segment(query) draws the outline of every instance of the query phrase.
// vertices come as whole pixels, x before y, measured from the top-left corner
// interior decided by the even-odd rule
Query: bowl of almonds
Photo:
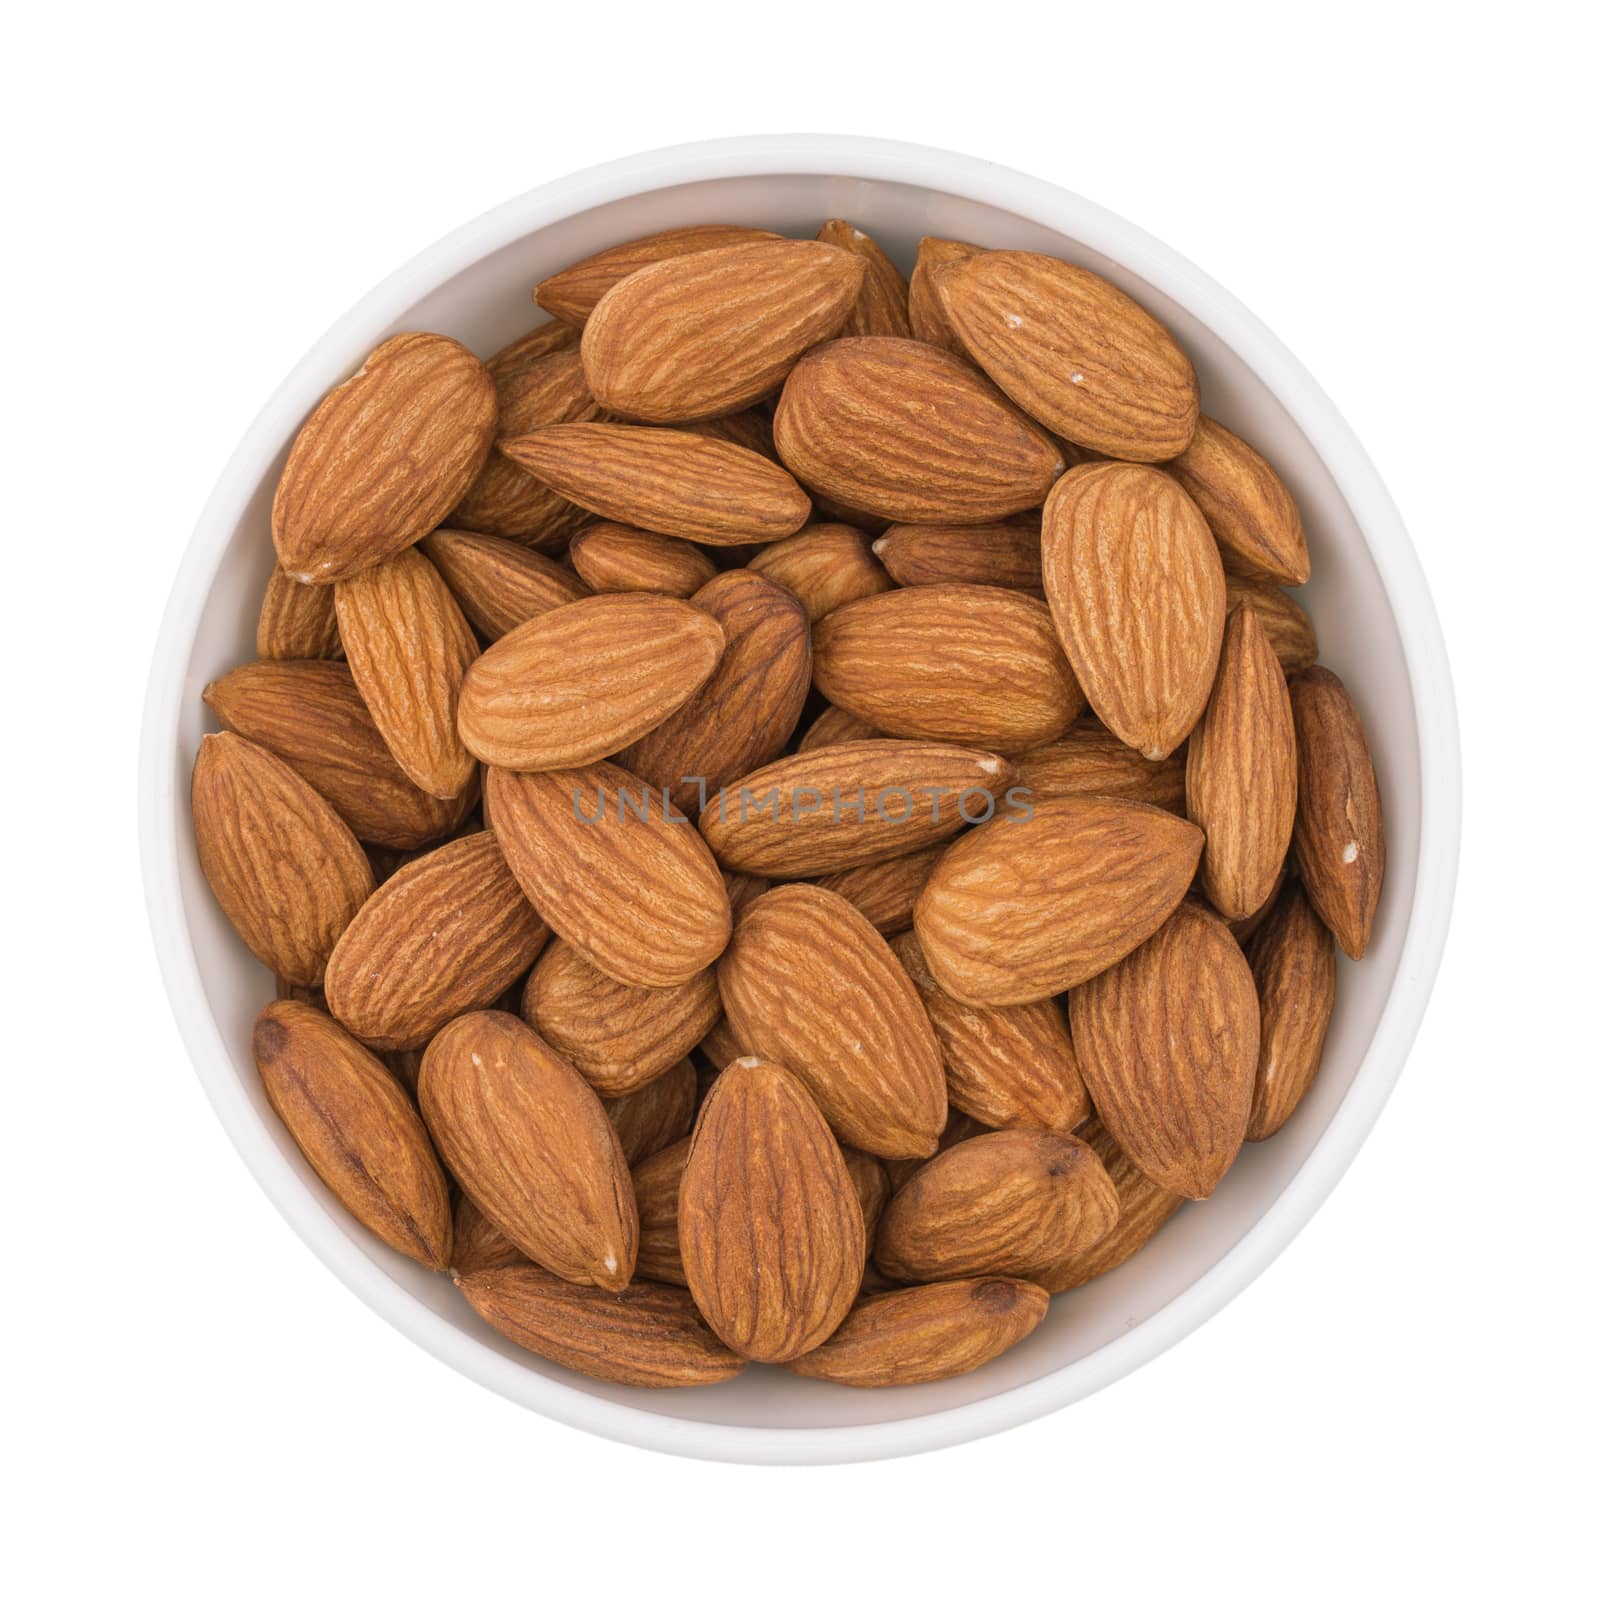
[[[648,1447],[753,1463],[856,1460],[956,1443],[1058,1408],[1130,1370],[1192,1329],[1272,1259],[1335,1184],[1394,1085],[1440,958],[1455,876],[1460,773],[1448,666],[1426,587],[1393,504],[1332,404],[1254,317],[1162,244],[1067,192],[963,157],[881,142],[811,137],[718,142],[626,160],[532,192],[449,237],[371,293],[301,361],[229,462],[183,562],[152,670],[143,755],[143,837],[152,926],[180,1026],[209,1095],[251,1169],[307,1243],[386,1319],[475,1379],[549,1416]]]

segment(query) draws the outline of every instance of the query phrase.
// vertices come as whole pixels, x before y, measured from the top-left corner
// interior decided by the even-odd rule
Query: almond
[[[376,890],[344,932],[328,963],[326,983],[330,1009],[348,1029],[375,1048],[397,1050],[420,1048],[451,1018],[490,1004],[534,961],[549,934],[513,878],[491,833],[480,832],[444,845],[403,867]]]
[[[502,537],[442,528],[429,535],[419,547],[441,573],[471,627],[490,641],[498,640],[520,624],[589,594],[590,589],[554,560]]]
[[[289,983],[318,987],[335,944],[373,888],[373,874],[359,843],[328,802],[278,757],[234,733],[204,735],[193,771],[190,797],[200,866],[223,912],[251,953]]]
[[[1325,667],[1313,666],[1299,674],[1290,687],[1298,758],[1298,801],[1293,840],[1294,859],[1312,905],[1350,959],[1361,959],[1369,942],[1385,869],[1385,846],[1381,805],[1375,772],[1360,716],[1341,680]]]
[[[991,1131],[963,1112],[952,1110],[940,1135],[935,1154],[942,1153],[958,1144]],[[884,1164],[891,1183],[891,1192],[898,1192],[919,1171],[926,1165],[930,1157],[888,1159]],[[885,1279],[885,1284],[893,1281]]]
[[[891,580],[872,553],[868,539],[860,530],[842,523],[817,523],[759,550],[749,562],[749,569],[792,591],[802,603],[812,623],[842,605],[891,588]]]
[[[750,904],[771,886],[765,877],[740,874],[724,870],[722,874],[733,916],[736,920]]]
[[[687,1057],[634,1092],[604,1102],[630,1167],[637,1165],[668,1146],[685,1138],[692,1127],[698,1094],[696,1071]]]
[[[425,792],[447,800],[463,794],[476,778],[475,761],[457,733],[457,706],[463,679],[479,652],[469,626],[440,572],[417,550],[407,550],[340,583],[334,591],[341,636],[354,680],[378,730],[402,770]]]
[[[841,1152],[862,1213],[865,1237],[869,1248],[882,1213],[892,1194],[892,1188],[885,1165],[875,1157],[852,1147],[841,1147]]]
[[[766,410],[759,406],[720,417],[690,421],[677,425],[681,430],[749,449],[775,463],[777,456],[772,437],[771,417]]]
[[[1084,701],[1043,602],[1008,590],[967,584],[944,584],[890,591],[840,608],[817,623],[813,637],[816,687],[831,701],[894,736],[946,740],[1012,754],[1059,738],[1083,709]]]
[[[1008,1277],[982,1277],[895,1290],[863,1299],[825,1344],[786,1365],[793,1373],[855,1387],[874,1388],[936,1381],[966,1373],[996,1358],[1035,1331],[1048,1309],[1048,1296],[1037,1286]]]
[[[1081,718],[1057,742],[1034,749],[1017,759],[1017,782],[1036,801],[1071,796],[1097,796],[1138,800],[1184,816],[1186,799],[1186,748],[1158,761],[1149,761],[1092,717]]]
[[[701,832],[723,866],[778,878],[810,877],[917,851],[995,810],[1013,775],[1009,763],[984,751],[931,742],[876,740],[834,745],[791,756],[748,774],[709,802],[700,819]]]
[[[1039,802],[1026,820],[995,819],[952,844],[936,864],[915,910],[915,927],[925,959],[940,988],[957,1000],[980,1006],[1024,1005],[1068,990],[1109,967],[1146,940],[1168,917],[1191,883],[1204,839],[1198,828],[1155,808],[1129,801],[1083,797]]]
[[[1191,443],[1199,416],[1198,384],[1191,363],[1169,332],[1134,300],[1100,276],[1045,254],[997,249],[944,264],[931,275],[942,310],[965,350],[998,386],[1031,417],[1067,440],[1127,461],[1161,462],[1177,456]]]
[[[655,262],[634,272],[607,291],[585,323],[581,347],[587,382],[602,406],[619,416],[666,423],[713,417],[738,411],[778,388],[803,352],[838,332],[860,294],[866,268],[861,258],[820,242],[777,239],[702,251]]]
[[[686,1291],[664,1284],[640,1283],[614,1294],[570,1284],[531,1265],[503,1267],[460,1277],[458,1286],[477,1314],[506,1337],[543,1358],[593,1378],[643,1388],[677,1388],[720,1383],[736,1376],[746,1363],[720,1343],[707,1328]]]
[[[618,1292],[629,1284],[637,1246],[637,1221],[630,1180],[617,1134],[596,1097],[573,1068],[522,1022],[502,1011],[479,1011],[457,1018],[435,1035],[424,1056],[418,1089],[422,1116],[446,1165],[483,1215],[532,1260],[565,1280]]]
[[[894,1157],[931,1155],[948,1112],[938,1046],[916,990],[883,939],[858,911],[840,897],[811,885],[787,884],[767,891],[742,916],[717,973],[729,1027],[747,1052],[783,1063],[799,1076],[842,1141],[875,1155]]]
[[[802,528],[810,512],[810,499],[784,468],[741,446],[683,430],[602,423],[575,423],[501,440],[502,453],[556,491],[603,518],[710,545],[761,543],[781,538]]]
[[[275,564],[264,592],[257,625],[256,642],[257,656],[264,660],[315,659],[335,660],[343,657],[331,588],[294,581]]]
[[[769,231],[728,224],[704,224],[663,231],[610,247],[542,280],[534,290],[534,299],[540,307],[566,323],[581,327],[606,293],[624,278],[654,263],[712,249],[779,238]]]
[[[661,989],[630,988],[608,977],[564,939],[551,943],[529,976],[522,1003],[522,1017],[565,1056],[601,1096],[628,1096],[679,1062],[715,1024],[721,1009],[714,972],[709,967],[677,987]]]
[[[495,381],[516,376],[547,356],[576,346],[581,335],[581,329],[557,320],[546,320],[498,351],[484,363]]]
[[[917,340],[880,338],[838,338],[811,351],[790,372],[774,419],[774,438],[782,461],[803,483],[825,495],[894,520],[929,523],[995,519],[1042,503],[1064,466],[1049,438],[966,363]]]
[[[1291,585],[1303,584],[1310,575],[1309,557],[1299,510],[1285,485],[1267,461],[1248,444],[1213,419],[1202,415],[1189,446],[1171,462],[1169,470],[1199,507],[1217,539],[1225,566],[1251,576]]]
[[[1214,540],[1196,506],[1168,475],[1148,467],[1112,462],[1073,468],[1052,493],[1043,519],[1044,584],[1060,639],[1090,705],[1105,725],[1150,760],[1163,759],[1185,739],[1205,706],[1215,673],[1226,612],[1223,572]]]
[[[693,595],[694,606],[719,624],[727,645],[714,669],[688,700],[619,755],[618,763],[667,793],[688,815],[698,815],[703,799],[776,755],[788,742],[798,722],[811,682],[810,630],[804,610],[793,594],[753,572],[736,569],[715,576]],[[674,669],[658,663],[654,670],[665,673]]]
[[[1183,1198],[1153,1184],[1116,1144],[1097,1119],[1092,1118],[1078,1130],[1078,1135],[1096,1151],[1116,1190],[1119,1204],[1118,1220],[1109,1233],[1088,1249],[1070,1256],[1052,1268],[1033,1275],[1032,1280],[1051,1294],[1061,1293],[1089,1282],[1121,1265],[1144,1247],[1160,1228],[1183,1204]]]
[[[1201,1199],[1210,1194],[1234,1160],[1244,1138],[1260,1046],[1258,1001],[1249,965],[1222,921],[1199,905],[1185,901],[1149,940],[1106,972],[1074,989],[1070,997],[1071,1027],[1081,1069],[1095,1107],[1110,1134],[1153,1183],[1188,1198]]]
[[[1294,599],[1273,584],[1226,573],[1226,604],[1230,613],[1246,600],[1252,605],[1286,674],[1300,670],[1315,662],[1318,652],[1317,636],[1311,619]]]
[[[316,1173],[350,1214],[383,1242],[433,1271],[443,1270],[451,1257],[451,1213],[446,1179],[415,1108],[384,1066],[322,1011],[297,1001],[276,1001],[259,1013],[251,1045],[269,1102]]]
[[[896,583],[906,587],[948,583],[992,585],[1043,597],[1040,529],[1013,522],[945,526],[899,523],[892,526],[870,546]]]
[[[797,753],[821,749],[841,743],[882,738],[881,732],[853,714],[830,705],[821,712],[798,743]]]
[[[688,542],[613,523],[595,523],[575,536],[568,551],[573,567],[594,593],[645,592],[687,599],[716,575],[716,567],[704,553]]]
[[[466,1193],[460,1193],[454,1211],[453,1245],[450,1263],[451,1274],[461,1276],[498,1267],[528,1265],[527,1257],[481,1214]]]
[[[540,774],[491,769],[485,787],[497,839],[518,882],[548,925],[615,981],[644,988],[671,988],[684,983],[718,958],[727,943],[731,926],[728,895],[711,853],[680,812],[665,807],[634,776],[604,762],[587,767]]]
[[[722,1070],[733,1060],[746,1053],[724,1015],[702,1041],[698,1049],[698,1055],[712,1070],[712,1075]],[[701,1083],[702,1101],[706,1083],[703,1077]]]
[[[1253,608],[1246,603],[1229,616],[1212,695],[1188,742],[1186,785],[1188,816],[1207,834],[1199,876],[1207,899],[1225,919],[1242,919],[1260,908],[1278,881],[1288,852],[1295,814],[1296,776],[1295,736],[1288,689],[1280,666]]]
[[[354,376],[328,393],[299,431],[278,484],[272,508],[272,531],[279,561],[289,576],[302,582],[327,583],[346,578],[409,547],[441,522],[477,476],[492,443],[496,416],[495,386],[479,360],[458,342],[437,334],[405,333],[378,345]]]
[[[939,296],[934,286],[934,273],[945,264],[983,253],[980,247],[960,241],[931,236],[921,239],[909,286],[908,309],[914,337],[963,358],[967,354],[945,313]]]
[[[706,681],[724,653],[724,630],[707,611],[664,595],[618,593],[581,599],[534,618],[501,638],[473,663],[460,692],[459,729],[467,748],[487,764],[522,771],[543,771],[574,767],[617,752],[666,719]]]
[[[1316,915],[1300,883],[1290,883],[1251,940],[1246,951],[1259,998],[1261,1047],[1246,1138],[1253,1141],[1269,1138],[1289,1119],[1317,1075],[1334,1004],[1337,966],[1334,937]]]
[[[640,1277],[687,1287],[679,1231],[679,1195],[691,1141],[686,1136],[636,1164],[632,1175],[641,1231],[636,1271]]]
[[[441,801],[418,788],[398,766],[375,726],[347,665],[323,660],[261,661],[236,668],[206,687],[203,699],[224,727],[275,754],[329,802],[360,840],[406,851],[448,833],[461,821],[472,791],[455,801]]]
[[[1093,1246],[1111,1230],[1119,1213],[1115,1188],[1091,1147],[1065,1133],[1034,1129],[1016,1129],[979,1135],[956,1145],[928,1162],[893,1196],[879,1225],[874,1260],[890,1278],[929,1282],[988,1274],[1023,1275],[1054,1266],[1067,1256]]]
[[[916,852],[824,875],[816,880],[819,887],[841,895],[866,917],[886,939],[911,927],[916,901],[944,847],[942,842]]]
[[[892,947],[918,989],[940,1045],[950,1105],[990,1128],[1036,1128],[1069,1133],[1085,1120],[1091,1109],[1065,1018],[1053,998],[1012,1007],[984,1008],[965,1005],[942,992],[929,969],[913,932],[895,939]]]
[[[841,331],[849,336],[889,336],[910,338],[912,334],[908,305],[909,287],[906,279],[883,249],[868,235],[844,220],[834,219],[825,223],[817,235],[818,240],[855,255],[864,263],[865,272],[860,291]]]
[[[833,1134],[803,1084],[784,1068],[751,1056],[733,1062],[715,1082],[702,1108],[689,1149],[680,1190],[678,1222],[683,1264],[690,1291],[711,1329],[735,1351],[760,1361],[786,1362],[825,1341],[847,1313],[859,1287],[865,1260],[864,1223],[853,1185]]]

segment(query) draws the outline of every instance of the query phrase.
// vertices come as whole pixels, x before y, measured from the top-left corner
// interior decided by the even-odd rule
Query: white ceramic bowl
[[[322,1261],[392,1324],[468,1376],[539,1412],[618,1440],[689,1455],[748,1462],[826,1462],[892,1456],[968,1440],[1054,1410],[1120,1377],[1190,1332],[1268,1264],[1332,1189],[1380,1111],[1412,1042],[1440,959],[1454,886],[1459,830],[1459,758],[1452,688],[1434,608],[1398,513],[1351,431],[1305,370],[1239,302],[1158,241],[1068,191],[961,155],[888,142],[806,135],[721,141],[641,154],[534,190],[458,230],[391,276],[348,312],[295,367],[228,461],[183,559],[162,627],[147,700],[141,774],[143,856],[153,933],[181,1032],[218,1114],[258,1181]],[[854,220],[908,265],[921,234],[1053,252],[1098,271],[1128,290],[1176,333],[1200,371],[1205,408],[1259,446],[1287,479],[1304,512],[1316,575],[1301,594],[1316,621],[1324,659],[1343,676],[1365,716],[1385,800],[1389,874],[1371,948],[1359,965],[1341,961],[1339,999],[1319,1079],[1284,1131],[1247,1148],[1214,1198],[1186,1208],[1124,1268],[1056,1302],[1040,1331],[998,1361],[962,1378],[911,1389],[857,1392],[754,1368],[727,1386],[661,1393],[609,1387],[544,1363],[488,1331],[447,1281],[391,1253],[352,1222],[321,1188],[268,1108],[250,1057],[250,1026],[272,983],[235,938],[204,883],[192,844],[187,780],[205,720],[199,692],[208,680],[252,655],[255,610],[272,561],[268,506],[293,433],[324,391],[354,371],[372,345],[404,328],[445,331],[486,356],[535,322],[529,288],[543,276],[610,243],[703,220],[736,221],[808,236],[834,215]]]

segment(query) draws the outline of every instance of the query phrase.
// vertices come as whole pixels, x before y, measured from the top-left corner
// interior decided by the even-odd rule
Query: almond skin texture
[[[542,551],[558,551],[589,517],[583,509],[528,474],[499,451],[492,449],[468,490],[449,514],[453,527],[503,536]],[[489,362],[498,400],[497,440],[519,436],[548,426],[596,420],[600,407],[588,387],[577,348],[555,352],[539,360],[502,363],[499,356]]]
[[[460,1276],[499,1267],[528,1265],[526,1256],[481,1214],[468,1196],[463,1193],[458,1196],[454,1210],[454,1227],[450,1271]]]
[[[328,587],[297,582],[286,575],[281,566],[275,565],[264,592],[256,632],[256,653],[261,660],[343,659],[343,647],[339,637],[332,592]]]
[[[778,238],[773,232],[728,224],[703,224],[660,232],[608,248],[541,281],[534,290],[534,301],[554,317],[581,328],[605,294],[626,277],[654,263],[705,251]]]
[[[1202,415],[1190,444],[1168,468],[1200,508],[1217,539],[1226,568],[1287,585],[1303,584],[1310,576],[1310,563],[1300,513],[1289,491],[1267,461],[1247,443],[1210,418]]]
[[[817,623],[813,636],[816,687],[832,702],[892,736],[944,740],[1007,753],[1026,750],[1059,738],[1084,708],[1084,700],[1043,603],[1025,595],[981,585],[947,584],[895,590],[844,606]]]
[[[985,1008],[966,1006],[944,994],[929,971],[914,932],[896,938],[892,947],[920,992],[941,1049],[950,1104],[991,1129],[1034,1128],[1070,1133],[1089,1115],[1091,1109],[1065,1018],[1053,998],[1015,1007]]]
[[[887,1158],[931,1155],[948,1112],[938,1045],[916,990],[884,940],[859,912],[842,898],[811,885],[788,884],[764,893],[741,918],[717,974],[727,1021],[745,1051],[784,1063],[808,1088],[841,1140],[869,1153]]]
[[[864,260],[821,242],[778,239],[697,252],[644,266],[610,289],[589,315],[580,345],[589,386],[603,407],[619,416],[659,423],[699,420],[736,412],[779,387],[803,352],[838,332],[858,298],[865,274]]]
[[[909,286],[908,307],[913,337],[964,358],[967,354],[945,313],[934,283],[935,272],[945,264],[983,253],[980,247],[960,241],[930,236],[921,239]]]
[[[472,628],[492,642],[528,620],[590,594],[590,588],[557,562],[502,537],[451,529],[439,529],[419,545],[443,577]]]
[[[747,448],[684,430],[603,423],[575,423],[501,440],[500,448],[507,457],[554,490],[602,518],[713,546],[771,542],[801,529],[810,514],[810,500],[787,470]]]
[[[491,1004],[534,961],[549,934],[511,875],[491,832],[479,832],[446,844],[402,867],[374,892],[343,934],[328,964],[326,982],[329,1006],[345,1027],[374,1048],[394,1051],[420,1048],[451,1018]]]
[[[658,1283],[639,1283],[614,1294],[572,1284],[530,1265],[504,1267],[460,1277],[458,1287],[478,1315],[506,1337],[543,1358],[588,1376],[632,1387],[660,1389],[700,1386],[728,1381],[741,1371],[746,1363],[720,1343],[706,1326],[685,1290]]]
[[[843,219],[833,219],[824,224],[817,236],[819,240],[858,257],[864,263],[865,273],[859,294],[840,332],[847,336],[871,336],[912,337],[908,303],[909,285],[892,260],[871,237]]]
[[[786,746],[801,716],[811,679],[811,631],[802,605],[788,591],[749,570],[733,569],[713,578],[693,596],[693,605],[720,626],[727,644],[715,668],[691,698],[621,754],[617,762],[658,788],[666,790],[684,813],[698,815],[703,794],[714,797],[721,788],[770,759]]]
[[[406,333],[378,345],[357,374],[328,393],[297,434],[275,494],[271,529],[280,564],[292,579],[323,584],[346,578],[409,547],[442,522],[480,470],[493,440],[497,410],[493,381],[479,360],[456,341],[437,334]]]
[[[1181,750],[1159,761],[1148,761],[1092,717],[1081,718],[1057,742],[1034,749],[1017,759],[1017,785],[1028,788],[1035,801],[1071,796],[1101,796],[1141,801],[1184,816],[1186,803],[1186,750]]]
[[[559,321],[546,320],[498,351],[485,362],[486,368],[496,381],[517,375],[545,357],[564,349],[575,348],[581,335],[581,329]]]
[[[1094,1117],[1078,1129],[1078,1136],[1096,1152],[1115,1187],[1120,1207],[1117,1223],[1097,1244],[1064,1260],[1046,1271],[1032,1275],[1032,1280],[1051,1294],[1061,1293],[1088,1282],[1116,1268],[1136,1254],[1183,1204],[1182,1197],[1155,1186],[1132,1162]]]
[[[341,637],[353,676],[377,728],[401,769],[425,792],[447,800],[463,794],[475,779],[476,763],[457,733],[457,708],[463,678],[479,652],[469,626],[440,572],[417,550],[407,550],[338,584],[335,594]]]
[[[716,568],[709,557],[688,542],[610,522],[591,525],[574,537],[568,552],[574,569],[594,593],[645,592],[687,599],[716,575]]]
[[[547,924],[617,983],[649,988],[674,988],[715,962],[728,942],[732,921],[727,891],[710,851],[681,814],[662,809],[660,793],[650,794],[637,778],[605,762],[586,767],[538,774],[491,769],[485,787],[496,836],[514,875]]]
[[[422,1122],[407,1096],[381,1062],[319,1009],[293,1000],[272,1002],[259,1014],[253,1033],[253,1054],[269,1101],[314,1170],[349,1213],[385,1243],[433,1271],[444,1270],[451,1257],[451,1212],[446,1180]]]
[[[1248,944],[1247,955],[1259,997],[1261,1047],[1246,1138],[1254,1142],[1272,1136],[1287,1122],[1317,1074],[1335,999],[1337,963],[1334,938],[1314,912],[1299,882],[1289,884]]]
[[[628,1286],[637,1247],[637,1221],[632,1189],[620,1142],[598,1099],[573,1068],[534,1032],[504,1011],[479,1011],[457,1018],[437,1034],[425,1052],[418,1088],[422,1116],[447,1167],[483,1215],[533,1261],[571,1283],[588,1284],[616,1293]]]
[[[1376,777],[1360,716],[1340,679],[1325,667],[1313,666],[1298,675],[1290,688],[1298,756],[1298,803],[1293,840],[1294,860],[1313,907],[1351,960],[1360,959],[1368,945],[1384,876],[1386,856],[1381,806]]]
[[[1042,597],[1043,587],[1039,529],[1028,526],[1005,522],[948,526],[901,523],[893,525],[870,546],[896,583],[905,587],[951,583],[992,585]]]
[[[933,1281],[987,1274],[1022,1275],[1052,1267],[1067,1256],[1092,1246],[1108,1233],[1119,1215],[1115,1187],[1091,1148],[1068,1134],[1042,1130],[1016,1129],[982,1135],[959,1143],[927,1163],[894,1195],[879,1225],[873,1259],[890,1278],[909,1281]]]
[[[892,1188],[885,1165],[875,1157],[852,1147],[840,1147],[862,1213],[865,1233],[869,1248],[879,1220],[892,1194]]]
[[[1228,573],[1226,577],[1226,603],[1230,614],[1248,599],[1256,613],[1287,676],[1314,663],[1318,653],[1317,637],[1312,620],[1292,597],[1273,584]]]
[[[237,668],[206,687],[203,699],[225,728],[273,752],[329,802],[361,841],[406,851],[449,833],[461,820],[467,798],[444,802],[422,791],[401,771],[379,733],[346,665],[329,660],[262,661]]]
[[[1199,416],[1198,384],[1190,361],[1164,327],[1124,293],[1100,276],[1049,256],[1025,251],[988,251],[942,266],[932,276],[942,309],[967,353],[1010,398],[1048,429],[1077,444],[1128,461],[1158,462],[1173,459],[1191,443]]]
[[[1223,922],[1194,902],[1185,902],[1148,941],[1111,969],[1070,993],[1071,1026],[1081,1068],[1096,1110],[1112,1136],[1153,1183],[1185,1198],[1202,1199],[1211,1193],[1238,1154],[1248,1120],[1260,1046],[1259,1006],[1248,963]]]
[[[203,737],[192,776],[190,797],[200,866],[222,910],[250,951],[281,978],[293,984],[319,986],[334,946],[374,887],[371,866],[353,834],[329,803],[277,756],[230,732]]]
[[[1208,901],[1228,920],[1244,919],[1262,906],[1278,882],[1289,848],[1295,813],[1296,779],[1295,736],[1287,684],[1271,645],[1252,608],[1245,604],[1229,617],[1211,699],[1188,741],[1186,784],[1188,816],[1207,834],[1199,877]]]
[[[1196,506],[1168,475],[1147,467],[1110,462],[1077,467],[1064,477],[1045,507],[1042,538],[1045,588],[1060,639],[1078,681],[1100,721],[1149,760],[1163,759],[1185,739],[1205,706],[1215,674],[1226,612],[1224,577],[1216,544]]]
[[[876,1388],[936,1381],[969,1372],[994,1359],[1035,1331],[1048,1309],[1048,1295],[1035,1285],[1004,1277],[983,1277],[889,1291],[864,1298],[823,1346],[787,1364],[792,1373],[855,1387]]]
[[[691,1141],[686,1136],[636,1164],[632,1174],[640,1228],[640,1243],[636,1271],[640,1277],[687,1287],[678,1226],[679,1195]]]
[[[695,1047],[715,1023],[721,1010],[714,972],[708,968],[674,989],[649,989],[625,986],[608,977],[572,946],[559,939],[552,943],[529,976],[522,1002],[522,1017],[578,1068],[597,1093],[609,1097],[629,1095],[669,1069]]]
[[[692,1127],[698,1095],[697,1076],[692,1062],[686,1058],[633,1093],[603,1102],[608,1116],[614,1125],[630,1167],[636,1166],[670,1145],[685,1138]]]
[[[791,756],[749,774],[707,806],[700,820],[702,834],[723,866],[776,878],[810,877],[905,854],[954,835],[969,817],[979,819],[1000,803],[1013,775],[1009,763],[984,751],[930,742],[878,740],[835,745]]]
[[[869,540],[860,530],[842,523],[817,523],[758,551],[748,568],[792,591],[801,602],[813,623],[842,605],[890,589],[891,579],[872,553]]]
[[[1041,504],[1064,467],[1048,437],[966,363],[917,340],[849,337],[828,342],[801,359],[787,379],[774,421],[774,438],[782,461],[804,484],[821,494],[896,521],[936,523],[989,520]]]
[[[682,601],[654,594],[608,594],[576,601],[528,621],[503,637],[474,662],[460,693],[459,724],[467,748],[489,765],[521,771],[545,771],[578,766],[622,750],[643,733],[663,722],[705,682],[723,655],[724,630],[708,612]]]
[[[880,731],[853,714],[838,707],[828,706],[820,713],[798,742],[797,753],[823,749],[831,745],[854,741],[877,739],[883,737]]]
[[[936,865],[917,904],[914,923],[924,957],[939,986],[953,998],[978,1007],[1026,1004],[1061,993],[1106,969],[1148,938],[1167,918],[1191,883],[1204,841],[1199,829],[1154,807],[1123,800],[1076,797],[1037,802],[1027,820],[999,817],[951,844]]]
[[[941,843],[910,854],[821,876],[816,880],[819,887],[841,895],[866,916],[880,934],[888,938],[911,927],[915,903],[944,847]]]
[[[820,1111],[797,1077],[781,1067],[752,1056],[733,1061],[712,1086],[696,1122],[680,1188],[678,1222],[682,1258],[689,1289],[711,1329],[731,1348],[751,1359],[773,1363],[791,1360],[822,1343],[843,1320],[858,1292],[865,1262],[865,1232],[860,1206],[841,1152]]]

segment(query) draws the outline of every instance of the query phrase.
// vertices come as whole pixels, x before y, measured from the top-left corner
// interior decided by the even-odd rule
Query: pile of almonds
[[[870,237],[835,220],[810,241],[715,224],[623,243],[537,285],[548,320],[486,362],[440,334],[397,334],[319,404],[294,441],[272,508],[277,563],[260,612],[256,659],[213,683],[191,791],[199,860],[223,910],[280,987],[255,1024],[254,1053],[270,1103],[331,1193],[383,1242],[454,1280],[487,1323],[538,1355],[599,1378],[652,1387],[719,1382],[755,1360],[848,1385],[919,1383],[969,1371],[1029,1335],[1058,1295],[1126,1262],[1185,1200],[1210,1195],[1243,1145],[1279,1130],[1316,1074],[1335,995],[1336,950],[1363,955],[1385,867],[1377,786],[1358,714],[1290,595],[1310,574],[1302,521],[1284,482],[1253,447],[1201,412],[1195,371],[1166,328],[1105,279],[1046,255],[926,238],[909,282]]]

